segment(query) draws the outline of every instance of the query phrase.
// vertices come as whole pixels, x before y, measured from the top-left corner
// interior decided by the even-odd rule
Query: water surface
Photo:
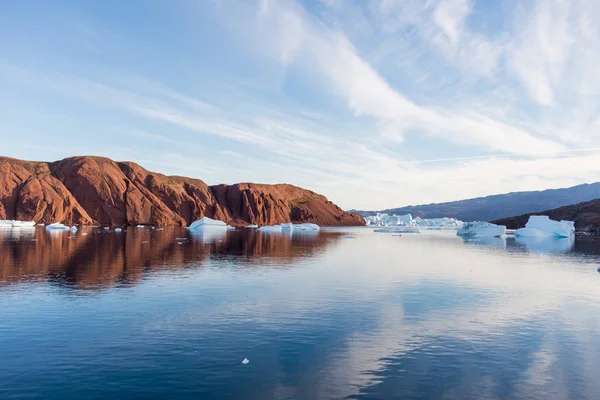
[[[56,399],[161,398],[328,399],[332,398],[489,399],[600,399],[600,381],[596,377],[600,364],[600,240],[593,237],[550,241],[503,239],[465,241],[448,232],[396,235],[375,233],[369,228],[354,228],[290,235],[246,231],[191,236],[186,230],[170,228],[159,230],[131,228],[123,234],[92,229],[50,233],[40,230],[0,231],[0,398]]]

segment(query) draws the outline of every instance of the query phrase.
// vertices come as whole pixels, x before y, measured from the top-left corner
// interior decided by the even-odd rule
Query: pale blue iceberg
[[[547,216],[530,216],[528,221],[524,228],[519,229],[514,232],[515,237],[541,237],[539,238],[550,237],[567,238],[573,236],[575,232],[574,223],[575,222],[562,220],[563,221],[556,221],[552,220]]]
[[[504,235],[506,231],[506,227],[504,226],[498,225],[483,221],[476,221],[474,222],[467,222],[462,225],[457,231],[457,235],[463,237],[471,238],[486,237],[498,237]]]

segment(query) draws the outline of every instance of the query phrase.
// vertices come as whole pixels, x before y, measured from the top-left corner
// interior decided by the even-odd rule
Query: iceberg
[[[274,225],[272,226],[260,226],[262,227],[258,228],[258,231],[265,232],[282,232],[282,228],[281,225]]]
[[[316,224],[308,223],[303,223],[301,224],[294,224],[293,227],[294,230],[309,231],[320,231],[320,227]]]
[[[0,229],[4,228],[4,229],[27,227],[35,227],[36,223],[35,221],[30,221],[8,220],[0,220]]]
[[[227,225],[225,222],[217,220],[213,220],[213,219],[207,217],[203,217],[203,218],[194,222],[186,229],[190,230],[194,230],[203,229],[208,227],[213,228],[223,228],[227,229]]]
[[[22,221],[14,220],[13,223],[13,227],[33,227],[37,224],[36,223],[35,221]]]
[[[283,223],[280,225],[282,230],[292,230],[294,228],[292,223]]]
[[[417,227],[405,226],[388,226],[390,227],[385,227],[374,229],[374,232],[379,233],[420,233],[419,229]]]
[[[456,229],[462,226],[463,222],[454,218],[445,217],[441,218],[423,219],[419,217],[413,218],[411,214],[401,215],[389,215],[385,213],[379,213],[374,216],[365,217],[365,220],[368,226],[372,226],[389,227],[393,226],[416,227],[426,227],[429,229],[434,229],[438,230],[443,229]]]
[[[463,224],[457,231],[457,236],[468,237],[498,237],[504,235],[506,231],[506,227],[489,223],[490,222],[478,221],[473,222],[468,222]]]
[[[122,228],[116,228],[115,227],[114,232],[119,233],[117,232],[122,232]]]
[[[249,226],[245,226],[245,228],[250,229],[257,229],[258,227],[258,225],[247,225]]]
[[[573,236],[575,232],[574,223],[573,221],[555,221],[544,215],[540,216],[536,215],[531,215],[525,227],[517,230],[514,233],[515,237],[521,236],[522,237],[552,237],[567,238]]]
[[[49,230],[70,230],[71,228],[61,223],[57,223],[59,222],[51,224],[50,224],[46,226],[46,229]]]

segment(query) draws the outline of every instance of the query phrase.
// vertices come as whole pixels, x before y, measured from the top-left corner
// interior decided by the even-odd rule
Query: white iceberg
[[[231,231],[235,231],[236,229],[235,227],[227,225],[226,228],[227,226],[227,230]]]
[[[61,223],[57,223],[59,222],[51,224],[50,224],[46,226],[46,229],[49,230],[70,230],[71,228]]]
[[[293,227],[294,230],[309,231],[320,231],[320,227],[316,224],[308,223],[303,223],[301,224],[294,224]]]
[[[227,225],[225,222],[217,220],[213,220],[213,219],[207,217],[203,217],[203,218],[194,222],[186,229],[190,230],[194,230],[203,229],[208,227],[223,228],[227,229]]]
[[[283,223],[279,226],[281,226],[282,230],[292,230],[294,227],[292,223]]]
[[[514,232],[515,237],[521,236],[522,237],[560,237],[565,238],[573,236],[575,232],[574,223],[573,221],[556,221],[552,220],[547,216],[539,216],[530,216],[528,221],[524,228],[519,229]]]
[[[258,228],[258,231],[265,232],[282,232],[282,228],[281,225],[274,225],[272,226],[260,226],[262,227]]]
[[[245,365],[249,363],[249,360],[246,358],[245,357],[243,361],[242,359],[242,364],[243,364]]]
[[[8,220],[0,220],[0,229],[4,228],[5,229],[27,227],[35,227],[36,223],[35,221],[30,221]]]
[[[115,227],[114,232],[118,232],[116,233],[121,232],[122,232],[122,228],[116,228]]]
[[[245,228],[250,229],[257,229],[258,227],[258,225],[254,225],[256,224],[252,225],[245,226]]]
[[[73,226],[69,229],[73,232],[75,232],[79,229],[75,226]]]
[[[463,222],[454,218],[445,217],[441,218],[423,219],[419,217],[413,218],[411,214],[401,215],[389,215],[385,213],[379,213],[374,216],[365,217],[366,225],[371,226],[390,227],[394,226],[407,227],[426,227],[429,229],[456,229],[462,226]]]
[[[137,228],[145,228],[145,225],[137,225]]]
[[[478,221],[473,222],[467,222],[462,225],[457,231],[458,236],[474,238],[472,237],[498,237],[504,235],[506,231],[506,227],[489,223],[490,222]]]
[[[33,227],[37,224],[36,223],[35,221],[22,221],[14,220],[13,223],[13,227]]]
[[[405,226],[387,226],[389,227],[385,227],[374,229],[374,232],[379,233],[420,233],[419,229],[417,227]]]

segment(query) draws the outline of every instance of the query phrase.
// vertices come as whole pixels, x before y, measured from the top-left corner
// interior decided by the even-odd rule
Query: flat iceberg
[[[252,225],[245,226],[245,228],[250,229],[257,229],[258,227],[258,225],[254,225],[256,224]]]
[[[217,220],[213,220],[213,219],[207,217],[203,217],[203,218],[192,223],[187,229],[192,231],[209,227],[212,228],[222,228],[227,229],[227,225],[225,222]]]
[[[57,223],[50,224],[46,226],[46,229],[49,230],[70,230],[71,228],[61,223],[55,222]]]
[[[504,235],[506,231],[506,227],[489,223],[490,222],[478,221],[473,222],[467,222],[462,225],[457,231],[457,236],[468,237],[498,237]]]
[[[573,221],[555,221],[544,215],[540,216],[534,215],[535,216],[530,216],[528,221],[524,228],[519,229],[514,232],[515,237],[552,237],[567,238],[573,236],[575,232],[574,223]]]

